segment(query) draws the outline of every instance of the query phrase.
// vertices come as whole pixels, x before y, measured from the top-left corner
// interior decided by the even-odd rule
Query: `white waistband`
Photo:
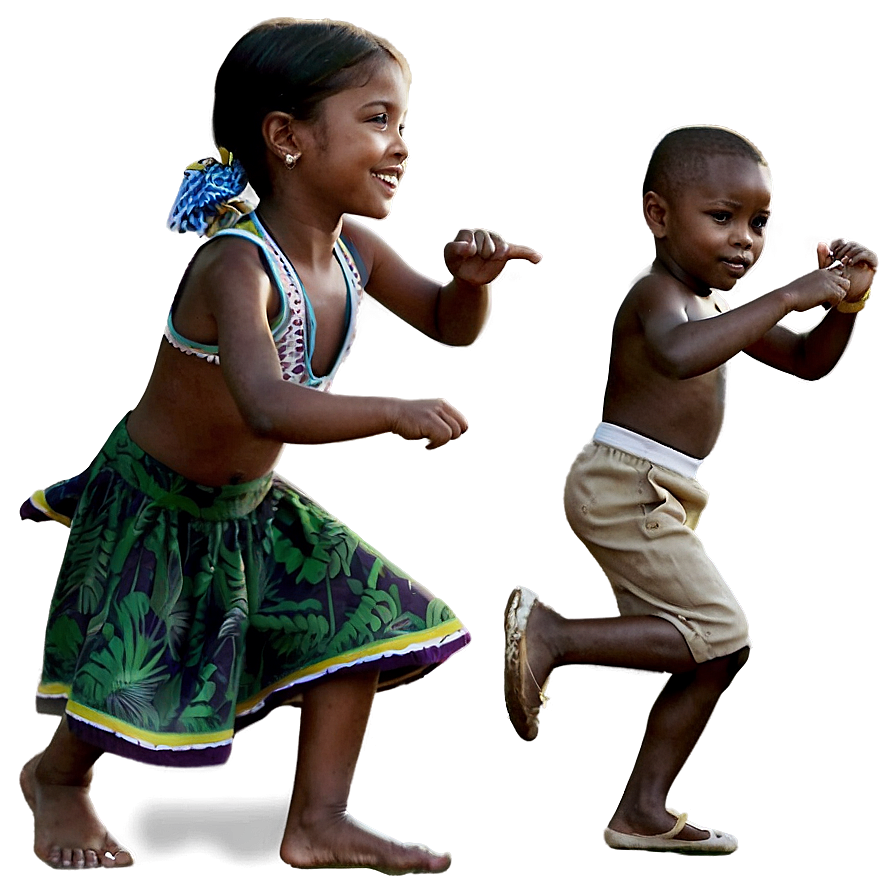
[[[695,458],[641,435],[611,423],[601,422],[594,434],[593,441],[629,453],[671,470],[689,478],[695,478],[702,460]]]

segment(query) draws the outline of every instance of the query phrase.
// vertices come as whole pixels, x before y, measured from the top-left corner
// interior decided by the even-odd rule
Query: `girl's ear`
[[[291,167],[296,159],[301,156],[302,148],[295,118],[286,112],[273,111],[266,116],[262,123],[262,133],[268,150]],[[294,160],[291,164],[286,161],[288,157]]]
[[[661,195],[653,191],[650,191],[643,196],[643,214],[648,225],[655,238],[661,238],[665,236],[668,214],[668,203]]]

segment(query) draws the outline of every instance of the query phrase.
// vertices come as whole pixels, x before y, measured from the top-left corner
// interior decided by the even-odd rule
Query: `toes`
[[[46,864],[54,868],[70,870],[82,869],[127,867],[133,864],[133,858],[129,851],[114,844],[109,844],[105,851],[90,849],[66,849],[55,847],[42,857]]]
[[[429,870],[433,873],[441,873],[447,870],[451,864],[451,858],[450,854],[440,854],[430,852],[431,856]]]
[[[401,873],[441,873],[447,870],[451,863],[451,856],[447,853],[438,853],[424,846],[416,845],[410,845],[414,855],[409,856],[410,861],[408,865],[402,867]]]
[[[120,867],[127,867],[133,864],[133,858],[130,852],[126,849],[110,844],[102,856],[101,861],[103,867],[111,868]]]

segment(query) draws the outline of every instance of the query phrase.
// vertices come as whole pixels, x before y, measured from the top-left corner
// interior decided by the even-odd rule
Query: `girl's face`
[[[403,173],[408,151],[402,136],[408,103],[409,83],[399,64],[391,60],[383,62],[363,85],[345,90],[323,101],[314,120],[310,122],[297,122],[302,151],[296,171],[300,181],[306,210],[314,209],[325,215],[355,214],[376,218],[386,217],[391,209],[391,202]]]

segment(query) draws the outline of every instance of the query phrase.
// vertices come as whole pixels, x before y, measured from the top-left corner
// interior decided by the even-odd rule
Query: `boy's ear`
[[[667,222],[669,207],[667,200],[655,191],[650,191],[643,196],[643,213],[648,226],[656,239],[663,238],[666,233]]]
[[[264,119],[262,123],[262,134],[268,149],[282,161],[288,155],[299,157],[302,151],[301,139],[296,126],[298,122],[293,116],[288,113],[277,111],[271,111]]]

